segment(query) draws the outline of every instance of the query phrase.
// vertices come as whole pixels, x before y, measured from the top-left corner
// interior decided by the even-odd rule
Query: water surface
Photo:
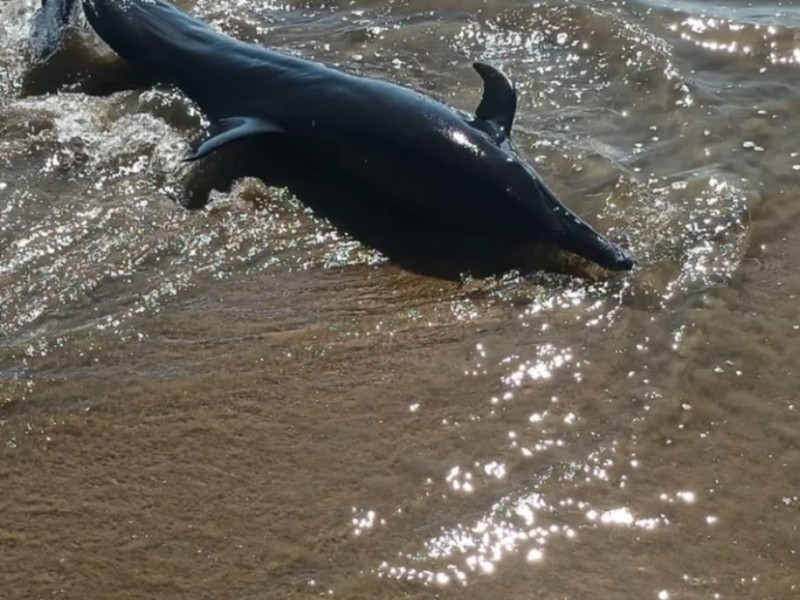
[[[234,36],[419,88],[467,111],[478,105],[481,87],[470,63],[481,59],[504,69],[519,86],[516,144],[567,204],[638,256],[635,272],[611,275],[578,268],[443,279],[407,268],[331,226],[284,190],[249,178],[213,192],[206,208],[188,212],[177,202],[210,186],[179,162],[201,119],[183,96],[167,88],[126,89],[105,96],[63,70],[47,75],[34,95],[22,50],[36,1],[8,0],[0,18],[0,582],[6,598],[299,598],[788,599],[800,595],[800,401],[796,392],[800,355],[800,206],[796,198],[800,173],[800,7],[794,3],[621,1],[515,2],[242,2],[210,0],[180,4]],[[84,68],[98,68],[103,56],[90,53]]]

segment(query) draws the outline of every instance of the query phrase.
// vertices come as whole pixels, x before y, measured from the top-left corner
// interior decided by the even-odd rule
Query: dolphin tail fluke
[[[53,55],[62,47],[71,28],[77,26],[79,12],[76,0],[43,0],[41,7],[35,12],[32,20],[28,46],[29,52],[35,60],[44,60]]]

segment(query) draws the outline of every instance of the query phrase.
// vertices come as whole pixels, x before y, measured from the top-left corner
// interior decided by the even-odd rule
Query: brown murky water
[[[285,191],[242,179],[200,211],[184,211],[173,199],[186,192],[180,157],[199,123],[183,96],[168,89],[127,90],[100,96],[67,84],[57,93],[23,94],[27,65],[20,59],[34,0],[7,0],[1,14],[0,186],[0,598],[292,598],[783,599],[800,598],[800,265],[800,2],[479,2],[299,2],[252,4],[223,0],[181,4],[237,36],[435,92],[462,109],[474,108],[481,90],[470,61],[488,60],[507,70],[522,91],[516,142],[568,204],[633,250],[641,264],[632,274],[583,276],[512,272],[489,278],[440,279],[404,268],[318,219]]]

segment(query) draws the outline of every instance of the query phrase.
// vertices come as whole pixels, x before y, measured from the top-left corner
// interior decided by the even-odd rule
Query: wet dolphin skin
[[[352,177],[354,187],[360,183],[381,191],[382,196],[436,218],[477,227],[495,236],[520,241],[547,241],[611,270],[630,270],[635,263],[627,252],[606,239],[560,202],[532,167],[515,153],[510,136],[517,103],[516,88],[500,70],[479,62],[474,65],[483,82],[483,97],[475,115],[467,115],[415,90],[382,80],[350,74],[318,63],[286,55],[222,35],[163,0],[82,0],[87,19],[99,36],[126,61],[164,82],[176,85],[202,109],[211,124],[193,147],[188,160],[199,160],[227,143],[247,137],[260,137],[266,145],[280,136]]]

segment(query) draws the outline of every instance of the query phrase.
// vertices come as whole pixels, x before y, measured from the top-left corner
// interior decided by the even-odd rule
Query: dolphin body
[[[290,143],[348,175],[354,185],[370,186],[401,206],[407,206],[428,217],[444,219],[456,226],[472,227],[506,240],[548,241],[611,270],[630,270],[635,263],[628,253],[604,238],[557,199],[533,168],[515,154],[510,136],[518,99],[511,81],[497,69],[482,63],[473,64],[483,81],[483,96],[474,116],[461,113],[426,95],[387,81],[349,74],[312,61],[286,55],[222,35],[163,0],[82,0],[85,16],[98,35],[127,62],[163,82],[175,85],[199,106],[211,124],[193,145],[187,160],[197,160],[236,140],[258,136],[263,143]]]

